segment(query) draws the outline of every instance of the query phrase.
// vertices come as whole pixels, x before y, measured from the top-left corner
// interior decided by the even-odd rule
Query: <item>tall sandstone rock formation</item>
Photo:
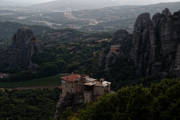
[[[171,75],[175,75],[180,76],[180,11],[176,12],[173,14],[167,9],[165,9],[162,13],[158,13],[153,16],[151,20],[151,18],[149,13],[145,13],[140,15],[137,19],[134,27],[133,40],[132,57],[135,63],[136,70],[136,74],[141,77],[155,76],[166,77]]]
[[[119,62],[119,59],[122,58],[129,57],[130,49],[131,49],[132,39],[132,35],[130,34],[125,30],[119,29],[121,30],[116,31],[113,35],[113,37],[110,45],[108,49],[105,49],[105,50],[101,52],[100,56],[99,61],[100,66],[103,66],[105,72],[109,72],[111,71],[111,67]]]
[[[5,51],[0,55],[1,59],[1,63],[0,64],[2,64],[6,65],[5,68],[8,71],[16,71],[26,69],[33,66],[31,59],[33,54],[36,52],[37,52],[36,41],[35,37],[34,37],[33,33],[29,28],[25,27],[20,29],[19,29],[13,37],[12,45]]]
[[[117,63],[117,62],[119,58],[128,57],[128,54],[130,50],[131,46],[132,39],[132,35],[130,34],[125,30],[120,30],[116,31],[113,35],[113,37],[111,45],[109,50],[106,56],[105,57],[105,71],[109,71],[112,65]]]

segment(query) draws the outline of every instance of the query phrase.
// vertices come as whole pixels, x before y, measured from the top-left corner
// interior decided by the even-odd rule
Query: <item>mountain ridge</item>
[[[56,11],[61,10],[59,11],[67,10],[69,8],[72,10],[82,10],[95,9],[99,9],[115,7],[136,7],[156,5],[163,5],[172,3],[172,4],[180,2],[180,1],[174,2],[163,2],[147,4],[140,4],[138,3],[128,4],[124,1],[106,0],[99,0],[95,2],[80,0],[76,1],[72,0],[67,1],[60,0],[56,0],[52,1],[43,3],[35,4],[29,7],[32,8],[33,8],[41,10],[45,10]]]

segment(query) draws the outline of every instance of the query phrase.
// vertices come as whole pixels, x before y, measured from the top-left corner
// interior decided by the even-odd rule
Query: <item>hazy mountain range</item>
[[[15,4],[13,1],[7,0],[0,0],[0,6],[9,6]],[[12,2],[13,2],[13,3],[12,4]]]
[[[39,4],[31,6],[31,7],[39,9],[50,10],[64,10],[68,8],[72,9],[73,10],[91,9],[101,8],[109,6],[114,6],[118,4],[118,1],[106,0],[99,0],[95,1],[91,0],[93,1],[89,0],[90,1],[84,0],[55,0],[55,1]]]
[[[133,5],[144,5],[158,3],[163,2],[160,0],[140,0],[37,0],[39,1],[35,0],[0,0],[0,7],[6,8],[10,6],[16,8],[20,7],[24,7],[30,9],[46,11],[63,11],[68,9],[75,10],[81,10],[94,9],[98,9],[106,7],[118,6]],[[165,0],[167,1],[163,1],[164,2],[169,2],[178,1],[176,0]]]
[[[131,32],[132,32],[134,23],[138,15],[144,12],[148,12],[152,14],[154,14],[158,12],[160,12],[165,8],[169,8],[172,12],[180,10],[180,2],[173,2],[171,3],[165,3],[148,5],[134,6],[124,6],[108,7],[100,9],[72,11],[72,15],[69,16],[65,16],[64,12],[49,11],[41,10],[37,12],[37,10],[33,9],[25,9],[22,7],[18,11],[16,7],[15,10],[8,10],[13,8],[14,7],[9,7],[8,6],[6,10],[0,10],[0,23],[2,20],[2,26],[6,21],[13,22],[16,26],[16,22],[19,23],[29,25],[40,25],[58,29],[69,28],[77,29],[83,31],[112,31],[120,29],[125,29]],[[5,36],[7,32],[3,26],[2,33],[3,31]],[[14,28],[11,23],[8,28]],[[39,6],[43,5],[47,5],[45,4],[39,4]],[[60,7],[58,8],[61,8],[57,10],[63,9]],[[60,5],[62,4],[56,4],[58,5],[56,6]],[[38,8],[38,4],[36,7]],[[64,9],[66,9],[65,6]]]
[[[38,1],[40,0],[36,1],[38,0],[0,0],[0,6],[6,7],[7,6],[27,6],[33,4],[41,3],[42,1],[43,0]],[[46,2],[48,1],[43,1]]]
[[[42,10],[60,11],[67,10],[65,9],[69,8],[73,10],[77,10],[92,9],[97,9],[107,7],[115,6],[132,5],[141,5],[152,4],[156,3],[161,2],[161,0],[157,1],[149,0],[151,1],[139,0],[95,0],[97,1],[93,0],[54,0],[54,1],[42,3],[41,4],[37,4],[30,7],[32,8]],[[166,0],[166,2],[170,2],[168,1]],[[172,1],[174,0],[170,0]]]

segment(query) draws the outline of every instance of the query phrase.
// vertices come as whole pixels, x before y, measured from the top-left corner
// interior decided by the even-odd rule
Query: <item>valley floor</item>
[[[0,82],[0,88],[13,88],[21,90],[28,89],[44,88],[56,88],[59,84],[60,86],[61,81],[60,79],[60,75],[57,75],[53,76],[44,78],[36,79],[30,81],[18,82]]]

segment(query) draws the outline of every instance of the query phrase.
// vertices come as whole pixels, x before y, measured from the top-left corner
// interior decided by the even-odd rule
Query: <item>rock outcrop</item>
[[[133,40],[132,57],[135,63],[136,70],[136,74],[139,76],[143,77],[154,76],[166,77],[174,74],[178,75],[180,74],[179,70],[180,70],[180,21],[180,11],[177,12],[173,14],[167,9],[165,9],[162,13],[158,13],[153,16],[151,20],[150,15],[151,14],[147,13],[141,14],[137,19],[134,27]]]
[[[105,71],[109,71],[109,69],[112,65],[116,63],[119,57],[123,55],[123,52],[121,50],[121,45],[119,44],[115,45],[111,45],[110,49],[108,53],[105,58]]]
[[[128,57],[129,56],[129,52],[131,48],[132,36],[133,35],[129,34],[126,30],[118,30],[118,31],[114,33],[112,41],[111,40],[111,45],[107,53],[106,54],[102,54],[104,55],[103,60],[105,61],[101,62],[102,63],[104,62],[105,70],[106,72],[110,71],[111,66],[117,63],[120,58]]]
[[[29,28],[25,27],[20,29],[19,29],[13,37],[12,45],[6,50],[7,51],[2,52],[0,56],[2,57],[1,60],[2,60],[0,64],[2,64],[6,65],[5,69],[8,71],[16,71],[26,69],[33,66],[32,62],[31,61],[32,56],[36,51],[37,53],[36,40],[33,34],[33,33]]]

